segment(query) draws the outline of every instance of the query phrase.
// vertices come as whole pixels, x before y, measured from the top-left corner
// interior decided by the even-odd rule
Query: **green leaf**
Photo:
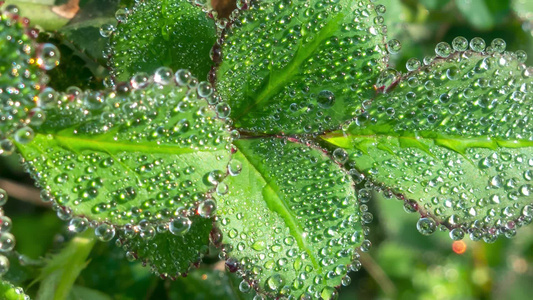
[[[36,31],[30,30],[22,18],[14,13],[1,9],[0,12],[0,109],[0,140],[4,138],[3,135],[8,135],[24,124],[29,110],[34,104],[32,98],[38,93],[42,83],[42,74],[39,68],[39,63],[44,62],[41,59],[42,46],[35,42]],[[0,154],[6,151],[3,146],[0,151]]]
[[[378,76],[387,64],[387,59],[381,25],[374,7],[369,0],[359,1],[341,0],[334,3],[323,0],[308,1],[253,1],[246,10],[242,10],[229,29],[225,31],[220,40],[221,56],[221,61],[216,73],[216,88],[222,98],[230,102],[231,117],[236,127],[253,132],[282,133],[286,134],[323,131],[338,128],[341,123],[353,117],[357,105],[375,95],[374,84]]]
[[[66,299],[69,300],[111,300],[113,299],[109,296],[99,291],[85,287],[76,285],[75,284],[72,288],[70,293]]]
[[[526,0],[514,0],[511,2],[511,6],[514,12],[521,18],[525,21],[528,22],[533,22],[533,2]]]
[[[124,21],[119,23],[115,32],[111,38],[111,53],[109,65],[112,69],[112,74],[119,80],[126,80],[137,72],[153,72],[157,67],[165,66],[174,69],[188,69],[201,80],[206,80],[212,65],[212,61],[209,56],[211,50],[215,42],[216,36],[214,21],[208,18],[201,8],[194,6],[185,0],[148,0],[137,3]]]
[[[432,10],[436,10],[441,9],[445,6],[451,1],[449,0],[421,0],[420,2],[426,7]]]
[[[199,262],[202,257],[209,249],[209,234],[212,228],[212,219],[198,216],[193,216],[188,218],[190,228],[184,233],[174,234],[170,232],[168,228],[164,228],[163,232],[158,231],[155,235],[155,228],[150,228],[154,235],[147,234],[132,236],[125,235],[121,242],[124,249],[128,251],[126,255],[129,260],[138,259],[151,266],[153,271],[162,277],[170,277],[175,279],[179,276],[186,275],[191,265]],[[145,234],[147,230],[143,228]]]
[[[92,19],[85,21],[76,23],[65,26],[57,32],[61,37],[74,45],[76,49],[78,49],[90,57],[105,65],[106,60],[103,55],[109,42],[109,38],[103,37],[100,33],[100,29],[103,25],[115,23],[117,21],[112,17],[105,17],[103,18]]]
[[[32,26],[39,26],[44,29],[52,31],[60,28],[67,24],[71,20],[61,16],[54,12],[54,2],[50,1],[42,0],[43,1],[6,0],[4,5],[13,5],[17,6],[19,10],[19,14],[24,16],[28,18],[32,21]]]
[[[470,0],[468,1],[455,1],[457,8],[470,24],[479,29],[483,30],[487,30],[492,28],[506,17],[510,10],[510,0]]]
[[[406,202],[407,207],[435,220],[425,219],[419,221],[419,228],[426,234],[435,230],[436,221],[452,229],[451,237],[458,240],[466,233],[476,240],[482,237],[490,241],[500,234],[514,235],[517,227],[531,222],[533,214],[533,125],[531,118],[533,111],[533,88],[532,69],[523,64],[526,58],[524,52],[503,52],[505,46],[502,40],[496,39],[487,50],[495,52],[454,51],[446,58],[438,57],[430,64],[395,79],[390,80],[393,84],[384,88],[387,92],[379,94],[372,102],[368,101],[361,108],[362,113],[344,130],[325,134],[322,138],[337,147],[347,149],[354,168],[373,181],[382,184]],[[467,42],[463,37],[453,41],[456,48],[463,49]],[[479,50],[484,41],[476,37],[470,43],[473,48]],[[449,45],[440,43],[436,51],[444,56]]]
[[[87,259],[96,240],[95,235],[91,232],[87,232],[73,238],[60,252],[52,256],[42,270],[40,276],[35,280],[41,282],[37,293],[36,300],[48,300],[65,299],[68,295],[76,279],[80,273],[85,267],[87,263]]]
[[[243,291],[248,291],[246,295],[239,291],[239,283],[243,280],[238,280],[237,276],[234,274],[217,270],[201,269],[193,271],[183,278],[178,279],[171,284],[168,295],[169,299],[178,300],[201,300],[206,299],[229,300],[253,300],[255,292],[243,289]],[[246,283],[240,285],[245,287]]]
[[[319,149],[281,139],[271,138],[267,139],[239,140],[235,144],[238,149],[228,170],[243,168],[238,176],[229,176],[224,182],[229,186],[229,192],[218,199],[218,225],[222,232],[229,267],[242,269],[245,280],[251,283],[253,288],[270,297],[291,296],[295,298],[320,296],[325,299],[333,299],[337,292],[334,288],[342,284],[348,271],[358,266],[356,249],[363,241],[364,236],[361,224],[360,208],[356,199],[354,187],[349,175]]]
[[[64,91],[71,86],[75,86],[84,89],[103,89],[102,81],[104,77],[109,76],[109,72],[105,66],[106,62],[99,62],[94,58],[85,50],[78,48],[81,45],[74,45],[74,40],[65,37],[65,35],[57,34],[52,35],[46,34],[41,34],[37,41],[51,43],[57,46],[61,55],[61,63],[55,68],[47,72],[48,81],[46,86],[58,91]],[[99,48],[97,40],[92,39],[92,50],[96,50]],[[84,30],[73,35],[81,37],[79,39],[87,38]],[[101,56],[101,49],[98,55]]]
[[[30,299],[24,293],[24,292],[21,288],[13,286],[11,283],[1,280],[0,281],[0,295],[1,299],[8,300],[25,300]]]
[[[178,207],[193,208],[204,199],[204,194],[213,189],[216,184],[221,170],[225,170],[230,156],[229,143],[231,138],[227,125],[216,114],[205,98],[207,91],[212,92],[206,81],[199,84],[198,89],[175,85],[171,69],[160,69],[154,77],[137,77],[131,80],[136,88],[119,84],[119,89],[101,92],[87,91],[77,95],[80,91],[75,89],[55,97],[52,91],[47,91],[38,101],[46,120],[41,126],[42,117],[26,135],[16,136],[14,141],[26,163],[27,168],[42,188],[45,200],[53,200],[63,208],[60,214],[84,216],[91,220],[110,223],[115,225],[136,224],[143,220],[168,222]],[[180,70],[180,80],[194,80],[186,70]]]
[[[125,259],[125,252],[120,248],[115,246],[115,243],[96,243],[89,257],[90,263],[80,274],[77,282],[83,286],[90,287],[111,296],[112,299],[131,300],[143,298],[150,294],[150,286],[155,282],[160,280],[151,274],[148,268],[143,267],[140,262],[135,263],[129,262]]]

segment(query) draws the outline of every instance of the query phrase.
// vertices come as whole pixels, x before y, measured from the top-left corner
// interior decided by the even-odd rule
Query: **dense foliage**
[[[51,3],[10,1],[2,6],[0,24],[0,154],[10,177],[16,177],[22,165],[39,192],[14,179],[0,181],[0,203],[15,212],[0,216],[0,259],[1,289],[6,299],[26,299],[23,289],[35,299],[110,299],[167,298],[333,299],[353,296],[342,291],[351,285],[362,298],[377,293],[364,274],[369,274],[387,298],[425,296],[426,290],[435,298],[521,296],[508,287],[524,285],[513,274],[532,276],[525,255],[533,245],[527,234],[533,215],[533,68],[528,66],[528,53],[533,46],[533,20],[530,5],[524,1],[401,1],[397,0],[229,1],[144,0],[138,1],[92,0]],[[492,290],[488,266],[499,268],[497,261],[507,261],[508,284]],[[28,218],[19,212],[28,207],[8,200],[8,195],[51,209],[67,227],[36,206]],[[420,239],[402,225],[415,215],[416,230],[429,238]],[[469,263],[444,259],[448,244]],[[455,11],[461,19],[443,24],[435,22]],[[380,244],[374,259],[367,253],[373,244]],[[520,232],[526,238],[505,240]],[[425,50],[435,37],[433,53]],[[352,273],[363,268],[369,273]]]

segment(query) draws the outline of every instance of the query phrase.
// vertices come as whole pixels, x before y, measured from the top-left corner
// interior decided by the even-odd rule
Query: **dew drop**
[[[333,158],[338,162],[342,164],[344,164],[348,159],[348,154],[345,150],[341,148],[338,148],[333,151]]]
[[[10,218],[6,216],[0,216],[0,234],[3,233],[9,232],[11,230],[12,226],[12,222]]]
[[[176,71],[175,76],[176,83],[181,86],[187,86],[192,79],[192,75],[191,74],[188,70],[183,69],[179,69],[181,70]]]
[[[27,127],[23,127],[17,130],[14,135],[15,141],[22,144],[26,144],[30,143],[33,139],[35,135],[33,129],[30,129],[32,128],[25,126]]]
[[[461,240],[463,239],[465,235],[464,231],[460,228],[454,228],[456,229],[452,229],[449,234],[450,238],[455,241]]]
[[[228,171],[231,176],[237,176],[242,170],[242,164],[239,160],[235,159],[232,159],[229,164],[228,167]]]
[[[417,229],[421,234],[425,235],[429,235],[433,234],[436,230],[437,226],[436,222],[433,219],[429,218],[420,218],[417,223],[416,225]]]
[[[0,252],[9,252],[13,250],[15,246],[15,238],[11,233],[8,232],[0,234]]]
[[[205,81],[203,81],[199,83],[197,88],[198,96],[203,97],[201,98],[206,98],[212,95],[213,91],[213,89],[211,85],[207,82]]]
[[[2,255],[0,255],[0,276],[1,276],[7,273],[9,269],[10,265],[9,260],[6,256]]]
[[[115,14],[115,17],[117,21],[122,23],[126,23],[127,21],[128,10],[124,8],[120,8],[122,9],[118,9]]]
[[[107,242],[113,239],[115,235],[115,229],[112,225],[104,223],[100,225],[95,228],[95,234],[96,236],[100,241]]]
[[[154,82],[162,85],[167,85],[171,83],[174,78],[174,76],[173,72],[170,68],[166,67],[160,67],[155,71],[154,76],[153,78]]]
[[[506,43],[503,39],[499,38],[495,38],[491,43],[492,50],[498,53],[502,53],[505,51],[506,47]]]
[[[228,118],[230,114],[231,110],[229,105],[225,103],[220,103],[216,105],[216,108],[215,108],[219,118],[224,119]]]
[[[435,48],[435,52],[437,55],[438,56],[445,58],[449,56],[451,54],[452,50],[451,46],[447,43],[445,42],[441,42],[437,44]]]
[[[400,41],[396,39],[393,39],[387,42],[387,48],[388,52],[392,54],[396,54],[401,50],[402,46]]]
[[[8,198],[8,194],[7,193],[4,189],[0,188],[0,206],[4,206],[7,202]]]
[[[468,40],[465,38],[461,36],[454,38],[454,40],[452,42],[452,46],[454,50],[459,52],[466,51],[468,48]]]
[[[60,53],[58,49],[55,45],[48,43],[44,43],[39,46],[37,54],[37,63],[40,68],[46,70],[51,70],[59,65],[60,59]]]
[[[274,274],[266,280],[266,288],[269,292],[270,291],[276,292],[280,290],[283,285],[284,281],[282,277],[278,274]]]
[[[420,68],[422,64],[421,64],[420,60],[419,60],[415,58],[410,58],[406,63],[406,68],[408,71],[412,71],[416,70]]]
[[[115,30],[116,29],[114,25],[109,24],[105,24],[100,27],[99,32],[102,37],[107,38],[111,36]]]
[[[169,230],[172,234],[177,235],[183,235],[187,233],[190,230],[192,222],[191,221],[188,217],[184,216],[178,216],[172,220],[169,224]]]
[[[470,42],[470,49],[475,52],[482,52],[485,50],[486,44],[485,42],[482,38],[478,37],[474,37]]]
[[[71,219],[68,226],[68,230],[71,232],[75,233],[79,233],[83,232],[88,228],[89,224],[88,220],[86,218],[80,217],[75,217]]]
[[[243,280],[239,285],[239,290],[244,293],[249,293],[251,289],[251,287],[249,283],[247,281]]]
[[[198,214],[203,217],[206,218],[210,218],[214,216],[216,211],[216,203],[215,201],[211,199],[207,199],[199,204],[198,209]]]
[[[29,121],[30,125],[35,126],[39,126],[43,124],[46,119],[46,117],[45,112],[40,108],[36,107],[30,110],[28,115],[29,117]]]
[[[0,155],[2,156],[6,156],[10,155],[15,151],[15,147],[11,140],[5,139],[3,139],[5,140],[0,140]]]
[[[141,89],[147,87],[149,83],[149,78],[148,74],[143,72],[138,72],[140,73],[137,73],[131,78],[130,83],[133,89]]]
[[[328,90],[323,90],[319,92],[317,96],[317,102],[320,107],[325,109],[330,108],[334,105],[335,100],[335,96],[334,93]]]

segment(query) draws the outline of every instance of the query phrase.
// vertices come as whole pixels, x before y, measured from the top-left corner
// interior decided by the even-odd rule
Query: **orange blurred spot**
[[[201,278],[203,279],[201,280],[207,280],[207,276],[208,278],[207,274],[202,274]]]
[[[461,240],[462,241],[454,241],[452,245],[452,250],[457,254],[462,254],[466,252],[467,246],[465,242]]]

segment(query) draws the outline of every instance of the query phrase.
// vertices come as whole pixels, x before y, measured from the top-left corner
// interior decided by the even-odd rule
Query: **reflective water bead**
[[[449,56],[451,54],[452,50],[451,46],[447,43],[445,42],[441,42],[437,44],[435,48],[435,53],[439,56],[445,58]]]
[[[406,63],[406,68],[408,71],[412,71],[416,70],[420,68],[422,64],[421,64],[420,60],[419,60],[415,58],[410,58]]]
[[[10,218],[6,216],[0,216],[0,233],[5,233],[10,231],[12,227],[12,222]]]
[[[44,43],[39,46],[37,54],[37,63],[39,67],[45,70],[50,70],[54,68],[59,65],[60,59],[60,53],[58,49],[55,45],[48,43]]]
[[[167,67],[160,67],[155,71],[153,79],[156,83],[163,85],[167,85],[173,81],[174,77],[173,71],[169,68]]]
[[[506,43],[503,39],[499,38],[495,38],[491,43],[492,50],[498,53],[502,53],[505,51],[506,47]]]
[[[16,240],[15,242],[15,237],[10,233],[9,232],[5,232],[5,233],[0,234],[0,252],[9,252],[13,250],[15,246]]]
[[[30,129],[32,128],[25,126],[27,127],[23,127],[17,130],[14,135],[15,141],[22,144],[26,144],[30,143],[33,139],[35,135],[33,129]]]
[[[11,140],[5,139],[1,140],[0,141],[0,155],[5,156],[11,155],[15,150],[15,147]]]
[[[376,5],[375,11],[380,15],[381,15],[385,14],[386,10],[386,9],[385,5],[381,4],[377,4],[379,5]]]
[[[172,220],[169,224],[169,230],[172,234],[177,235],[183,235],[187,233],[190,229],[192,223],[190,219],[188,217],[184,216],[178,216]]]
[[[526,52],[522,50],[519,50],[515,52],[516,57],[519,62],[524,63],[527,61],[527,57],[528,57]]]
[[[388,52],[392,54],[396,54],[401,50],[402,46],[400,41],[396,39],[392,39],[387,42],[387,48]]]
[[[433,219],[429,218],[420,218],[417,223],[416,226],[418,231],[424,235],[429,235],[433,234],[436,230],[437,226],[436,222]]]
[[[49,87],[47,87],[40,92],[38,96],[38,106],[43,107],[53,107],[57,105],[58,94],[55,90]]]
[[[0,254],[0,276],[1,276],[7,273],[9,269],[10,265],[9,260],[6,256]]]
[[[98,110],[104,107],[105,103],[105,99],[103,94],[101,92],[95,91],[87,91],[84,95],[84,103],[89,110]]]
[[[461,36],[454,38],[454,40],[452,42],[452,46],[454,50],[459,52],[466,51],[468,48],[468,40],[465,38]]]
[[[228,193],[229,189],[228,185],[223,182],[222,182],[218,184],[216,188],[216,191],[218,195],[224,195]]]
[[[125,8],[121,8],[117,10],[115,14],[115,17],[117,21],[123,23],[127,22],[128,9]]]
[[[232,159],[229,164],[228,167],[228,171],[231,176],[236,176],[241,172],[242,168],[242,162],[236,159]]]
[[[217,113],[219,118],[224,119],[228,118],[230,114],[231,110],[229,105],[225,103],[220,103],[216,105],[216,111]]]
[[[203,98],[206,98],[212,95],[213,91],[213,89],[211,85],[208,82],[204,81],[203,81],[198,84],[197,89],[198,95]]]
[[[198,209],[198,214],[203,217],[206,218],[210,218],[214,216],[216,211],[216,203],[215,201],[211,199],[207,199],[199,204]]]
[[[68,230],[71,232],[75,233],[79,233],[83,232],[88,228],[89,224],[88,220],[86,218],[80,217],[75,217],[71,219],[68,226]]]
[[[338,162],[342,164],[344,164],[348,159],[348,154],[345,150],[341,148],[338,148],[333,151],[333,158]]]
[[[465,234],[463,230],[460,228],[455,228],[450,231],[449,235],[451,239],[457,241],[457,240],[461,240],[463,239]]]
[[[175,76],[176,83],[181,86],[187,86],[191,80],[192,79],[192,75],[191,74],[188,70],[183,69],[179,69],[181,70],[176,71]]]
[[[249,283],[245,280],[243,280],[239,285],[239,291],[243,292],[244,293],[249,293],[251,289],[251,287]]]
[[[2,206],[6,204],[8,199],[8,195],[6,191],[4,189],[0,188],[0,206]]]
[[[36,107],[30,110],[28,115],[29,117],[29,121],[30,125],[35,126],[39,126],[43,124],[46,119],[46,117],[45,112],[40,108]]]
[[[149,83],[149,78],[148,74],[143,72],[138,72],[140,73],[137,73],[131,78],[130,83],[133,89],[141,89],[147,87]]]
[[[99,30],[101,36],[105,38],[107,38],[111,36],[116,29],[114,25],[109,24],[105,24],[101,26]]]
[[[323,90],[319,92],[317,96],[317,101],[318,105],[322,108],[327,108],[325,109],[332,107],[335,101],[335,97],[334,93],[328,90]]]
[[[95,234],[97,238],[101,241],[105,242],[109,241],[113,239],[115,235],[115,229],[112,225],[104,223],[100,225],[95,228]]]
[[[478,37],[474,37],[470,42],[470,49],[475,52],[482,52],[485,50],[486,44],[485,42],[482,38]]]

